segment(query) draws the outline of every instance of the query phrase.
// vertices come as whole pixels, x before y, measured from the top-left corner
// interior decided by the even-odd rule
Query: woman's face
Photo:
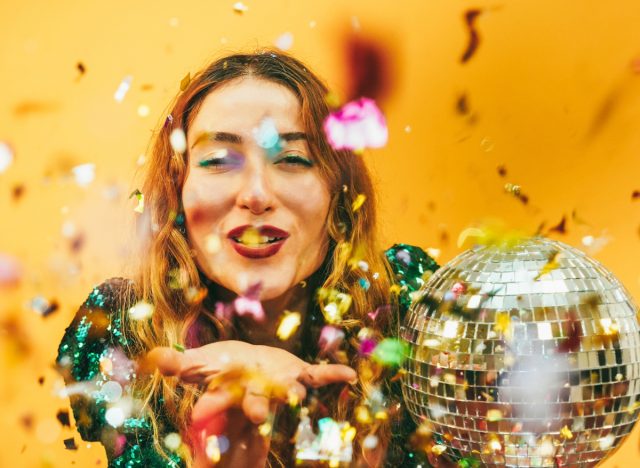
[[[300,104],[295,94],[285,87],[273,82],[252,77],[243,77],[231,81],[216,89],[206,96],[188,131],[189,167],[182,194],[189,242],[195,252],[197,264],[212,281],[237,294],[243,294],[249,286],[262,282],[260,300],[275,299],[310,276],[321,264],[328,250],[327,220],[330,201],[329,189],[319,172],[316,155],[311,155],[302,124]]]

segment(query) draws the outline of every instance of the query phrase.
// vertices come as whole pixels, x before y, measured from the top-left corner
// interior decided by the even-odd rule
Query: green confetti
[[[408,345],[398,339],[392,338],[386,338],[379,343],[374,350],[372,355],[373,359],[382,364],[388,366],[400,366],[406,358],[408,353]]]
[[[174,343],[173,346],[173,348],[182,353],[186,352],[185,351],[185,349],[183,345],[176,343]]]

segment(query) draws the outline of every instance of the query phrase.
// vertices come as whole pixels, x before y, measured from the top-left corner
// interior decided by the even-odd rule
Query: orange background
[[[233,12],[233,1],[29,1],[0,3],[0,138],[15,148],[16,162],[0,176],[0,217],[2,224],[0,252],[16,256],[24,267],[20,286],[0,291],[0,419],[2,428],[0,466],[92,466],[106,461],[101,446],[85,444],[74,431],[59,426],[54,414],[67,403],[54,395],[62,382],[51,367],[62,332],[93,285],[108,277],[124,275],[127,258],[141,254],[133,246],[134,201],[126,198],[140,184],[138,161],[182,78],[223,53],[270,45],[285,31],[294,34],[292,52],[324,77],[339,95],[344,95],[348,68],[343,47],[348,34],[376,40],[391,54],[392,91],[382,105],[388,119],[391,140],[386,148],[365,153],[378,182],[383,233],[387,243],[399,241],[441,250],[438,261],[444,263],[460,252],[455,242],[462,229],[487,217],[500,218],[510,225],[533,233],[541,222],[554,227],[567,215],[567,234],[553,236],[590,252],[581,240],[588,235],[609,241],[594,256],[614,272],[636,298],[640,297],[638,259],[640,201],[631,197],[639,188],[640,150],[640,3],[634,0],[609,2],[540,0],[497,2],[449,0],[360,1],[246,0],[249,10],[241,15]],[[476,23],[481,39],[475,55],[464,65],[459,61],[469,39],[462,15],[469,7],[483,10]],[[638,462],[639,427],[603,467],[630,466]],[[81,163],[96,163],[96,178],[87,188],[77,186],[69,169]],[[45,319],[29,309],[28,302],[37,295],[59,302],[59,310]],[[121,104],[112,95],[126,75],[133,76],[132,87]],[[529,199],[527,206],[504,190],[505,183],[518,184]],[[64,450],[62,440],[75,435],[80,447],[77,452]],[[467,95],[468,112],[462,116],[455,108],[461,94]],[[82,242],[78,252],[69,248],[78,235]],[[24,194],[16,200],[11,193],[20,185]],[[137,112],[142,104],[150,109],[146,118]],[[76,67],[79,61],[87,68],[83,76]],[[507,169],[506,177],[497,175],[501,164]]]

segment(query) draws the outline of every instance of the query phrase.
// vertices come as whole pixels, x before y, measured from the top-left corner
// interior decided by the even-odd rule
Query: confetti
[[[144,211],[144,196],[141,191],[137,189],[132,192],[128,198],[130,199],[135,196],[138,201],[137,205],[134,209],[135,212],[139,213],[143,213]]]
[[[284,341],[290,338],[290,337],[297,329],[301,323],[301,316],[299,312],[293,312],[285,311],[277,330],[276,334],[280,340]]]
[[[599,446],[601,450],[608,450],[612,446],[615,441],[615,435],[613,434],[608,434],[608,435],[599,439]]]
[[[80,75],[84,75],[86,72],[86,67],[82,62],[78,62],[76,65],[77,70],[79,71]]]
[[[344,332],[339,328],[327,325],[322,328],[320,335],[319,342],[319,347],[322,355],[333,351],[339,347],[343,340],[345,336]]]
[[[260,282],[249,287],[245,293],[234,300],[233,305],[235,313],[240,316],[247,315],[253,317],[254,320],[259,321],[263,321],[266,316],[259,298],[260,291],[262,287],[262,283]]]
[[[66,410],[59,410],[56,415],[56,417],[60,423],[63,427],[71,427],[69,415],[69,412]]]
[[[122,426],[124,422],[125,418],[125,414],[121,408],[116,406],[117,407],[112,407],[107,409],[104,415],[106,422],[111,426],[115,428]]]
[[[549,256],[547,262],[543,267],[538,274],[534,279],[534,282],[538,280],[543,276],[560,267],[559,259],[561,258],[559,251],[553,251]]]
[[[241,15],[248,11],[249,8],[242,2],[235,2],[233,5],[233,11],[236,13]]]
[[[29,308],[38,313],[43,317],[47,317],[53,313],[58,310],[59,306],[57,301],[53,300],[50,302],[41,296],[37,296],[31,300],[29,304]]]
[[[137,112],[140,117],[146,117],[150,114],[150,110],[149,106],[145,104],[138,105]]]
[[[265,117],[260,123],[258,127],[252,130],[255,141],[261,147],[267,150],[268,157],[274,157],[282,148],[280,141],[280,136],[277,130],[274,120],[270,117]]]
[[[218,436],[212,435],[207,437],[206,441],[205,452],[208,459],[210,461],[213,463],[216,463],[220,461],[221,453],[219,444],[218,440]]]
[[[493,329],[496,332],[503,335],[505,339],[510,340],[511,336],[511,318],[509,312],[498,312],[496,314],[495,323]]]
[[[364,439],[362,443],[363,448],[370,450],[375,449],[378,445],[379,441],[378,437],[374,434],[368,434]]]
[[[22,269],[18,260],[14,257],[7,254],[0,253],[0,287],[4,287],[9,288],[18,286],[22,277]]]
[[[363,194],[358,194],[355,200],[353,201],[352,206],[352,211],[354,212],[358,211],[365,201],[367,197]]]
[[[175,452],[179,449],[182,443],[181,436],[177,433],[173,432],[166,435],[163,440],[164,445],[170,450]]]
[[[464,17],[467,28],[469,35],[469,41],[467,47],[464,52],[460,60],[462,64],[470,60],[476,51],[479,45],[480,38],[475,26],[475,22],[478,16],[481,14],[482,10],[476,9],[471,9],[466,11]]]
[[[351,426],[348,422],[339,422],[327,417],[323,418],[318,421],[318,433],[314,434],[308,414],[309,413],[302,413],[301,418],[295,438],[296,444],[296,459],[298,463],[305,461],[328,461],[330,466],[338,466],[342,463],[351,463],[353,452],[352,442],[356,433],[355,428]]]
[[[95,164],[91,163],[87,163],[85,164],[77,165],[71,169],[74,176],[77,184],[82,187],[86,187],[92,183],[95,177]]]
[[[152,304],[142,301],[141,301],[132,306],[128,311],[130,319],[131,318],[134,320],[143,320],[148,319],[152,315],[154,311],[154,307]]]
[[[501,410],[495,409],[489,409],[486,416],[487,420],[488,421],[493,422],[502,420],[503,416],[503,414]]]
[[[447,446],[438,444],[439,445],[435,445],[431,448],[431,452],[438,456],[445,452],[447,448]]]
[[[560,434],[563,439],[571,439],[573,438],[573,434],[566,424],[560,431]]]
[[[501,222],[495,221],[491,221],[480,227],[472,227],[464,229],[458,237],[457,245],[460,249],[465,245],[468,240],[473,240],[475,245],[494,246],[501,250],[508,251],[531,237],[520,231],[508,229]]]
[[[405,359],[408,353],[408,345],[403,341],[393,338],[384,338],[375,348],[372,354],[373,359],[382,364],[388,366],[400,366]]]
[[[131,76],[126,76],[121,82],[118,87],[114,94],[114,99],[118,102],[122,102],[124,99],[131,86],[131,81],[132,83],[133,77]]]
[[[173,150],[181,154],[185,152],[187,148],[187,144],[186,137],[184,131],[180,128],[175,128],[170,135],[170,143]]]
[[[63,442],[66,450],[78,450],[78,446],[77,446],[74,438],[72,437],[73,438],[64,439]]]
[[[176,350],[182,353],[186,352],[185,351],[185,347],[182,345],[178,343],[174,343],[172,347]]]
[[[14,154],[13,150],[10,145],[6,142],[0,141],[0,173],[4,173],[11,165],[14,159]]]
[[[559,224],[549,229],[549,232],[556,232],[560,234],[566,234],[566,216],[563,216]]]
[[[506,192],[511,194],[515,197],[519,199],[523,204],[527,204],[529,200],[527,195],[523,194],[521,191],[521,187],[518,185],[510,183],[506,183],[504,187],[505,191]]]
[[[385,118],[373,100],[366,98],[362,98],[356,101],[349,102],[339,110],[330,114],[324,121],[324,130],[329,142],[334,149],[341,149],[362,150],[366,148],[380,148],[387,144],[388,136],[388,131]]]
[[[281,50],[286,51],[292,48],[294,39],[293,34],[289,32],[286,32],[281,35],[275,40],[275,46]]]
[[[352,299],[350,295],[334,289],[323,288],[319,288],[317,292],[317,299],[326,320],[330,324],[336,324],[342,321],[343,315],[347,312],[351,305]]]
[[[366,97],[380,101],[384,100],[390,91],[395,88],[394,83],[395,73],[391,65],[393,52],[388,46],[384,38],[376,39],[372,36],[367,37],[359,34],[352,34],[347,37],[345,48],[348,68],[346,73],[347,81],[346,85],[348,101],[361,97]]]

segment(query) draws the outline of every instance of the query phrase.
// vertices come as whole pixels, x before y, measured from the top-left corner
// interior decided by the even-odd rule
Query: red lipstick
[[[227,236],[236,252],[245,257],[250,258],[265,258],[275,255],[283,246],[290,234],[286,231],[280,229],[270,225],[256,226],[248,225],[244,225],[235,228],[228,232]],[[240,242],[245,231],[250,228],[256,229],[259,235],[268,238],[265,242],[255,245],[247,245]]]

